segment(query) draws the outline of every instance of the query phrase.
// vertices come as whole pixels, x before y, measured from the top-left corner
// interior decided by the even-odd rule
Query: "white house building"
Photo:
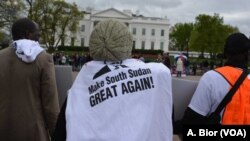
[[[154,50],[158,50],[160,49],[164,51],[164,52],[168,51],[169,41],[169,32],[170,24],[168,19],[167,18],[145,17],[141,15],[137,12],[137,14],[134,14],[129,10],[120,11],[116,9],[112,8],[109,9],[101,11],[91,11],[85,12],[84,17],[84,19],[80,21],[80,27],[79,32],[78,32],[74,35],[70,35],[71,41],[67,43],[70,45],[89,47],[89,41],[90,35],[95,25],[99,22],[109,18],[113,18],[122,22],[126,24],[130,30],[133,36],[133,48],[138,49]]]

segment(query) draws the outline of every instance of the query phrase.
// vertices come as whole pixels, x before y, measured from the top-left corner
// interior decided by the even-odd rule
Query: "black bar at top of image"
[[[250,141],[250,125],[183,125],[183,129],[182,133],[183,141],[195,141],[197,140],[202,141],[202,139],[208,139],[214,141],[227,141],[231,140],[238,141]]]

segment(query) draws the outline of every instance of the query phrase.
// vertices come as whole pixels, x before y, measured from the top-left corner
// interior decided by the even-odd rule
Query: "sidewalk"
[[[180,79],[190,80],[199,81],[201,77],[200,75],[194,75],[196,76],[192,75],[188,75],[184,77],[177,77]],[[175,76],[173,76],[173,78],[178,78]]]
[[[181,141],[181,139],[176,135],[173,136],[173,141]]]

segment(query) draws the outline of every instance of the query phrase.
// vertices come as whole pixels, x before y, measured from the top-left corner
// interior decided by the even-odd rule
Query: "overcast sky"
[[[142,15],[152,17],[163,17],[167,16],[170,21],[171,26],[176,23],[195,22],[195,17],[200,14],[207,14],[212,16],[215,13],[219,14],[224,19],[224,23],[227,24],[238,27],[240,31],[247,35],[249,38],[250,34],[250,0],[65,0],[69,2],[74,2],[82,8],[91,7],[97,10],[104,10],[112,7],[117,9],[121,11],[125,9],[129,9],[135,14],[138,9]]]

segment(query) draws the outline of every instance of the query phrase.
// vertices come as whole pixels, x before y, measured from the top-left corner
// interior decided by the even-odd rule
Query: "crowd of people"
[[[173,76],[181,77],[184,76],[189,75],[201,75],[208,71],[208,70],[212,70],[217,67],[221,67],[222,66],[221,64],[217,64],[213,61],[208,61],[208,59],[203,59],[203,61],[199,61],[199,64],[198,62],[194,60],[190,61],[190,60],[188,57],[181,53],[175,56],[177,56],[178,57],[172,56],[172,61],[168,52],[164,52],[166,53],[162,53],[158,54],[158,56],[155,62],[160,62],[164,64],[165,66],[169,68]],[[199,70],[199,74],[197,72],[197,70]]]
[[[86,63],[92,60],[92,58],[89,53],[82,55],[84,54],[78,55],[80,54],[76,53],[72,55],[68,55],[62,52],[61,53],[57,53],[53,54],[55,53],[52,54],[55,66],[56,65],[68,65],[72,66],[72,70],[75,71],[79,71],[85,63]]]
[[[203,60],[202,62],[198,63],[194,61],[190,62],[188,58],[184,58],[182,53],[179,54],[180,57],[178,57],[174,58],[174,61],[171,61],[171,58],[168,52],[163,52],[165,53],[159,53],[156,60],[152,61],[153,62],[163,63],[165,66],[169,68],[172,74],[172,75],[176,75],[177,77],[181,77],[184,75],[197,75],[197,70],[199,70],[199,75],[201,75],[208,71],[208,70],[212,70],[216,67],[219,67],[223,65],[219,64],[215,64],[214,61]],[[80,71],[83,65],[88,62],[94,59],[91,57],[89,52],[84,54],[82,53],[76,53],[69,55],[67,53],[61,52],[55,52],[57,53],[52,53],[53,59],[55,65],[68,65],[72,66],[72,71]],[[140,53],[140,54],[132,56],[132,58],[138,59],[144,62],[146,62],[144,57],[142,53]]]
[[[231,125],[250,125],[250,104],[249,100],[250,80],[247,74],[250,45],[250,41],[243,33],[235,33],[228,36],[224,50],[227,61],[223,66],[205,72],[201,78],[192,98],[185,112],[182,120],[174,122],[173,115],[173,105],[179,103],[173,103],[172,80],[170,57],[168,53],[159,54],[156,62],[145,63],[143,56],[132,58],[132,35],[125,24],[112,19],[101,21],[94,28],[90,37],[90,54],[86,56],[75,55],[67,57],[64,53],[49,55],[38,43],[40,34],[38,24],[27,18],[23,18],[16,21],[12,27],[13,42],[9,47],[0,51],[0,118],[0,140],[9,141],[93,141],[173,141],[173,134],[182,134],[181,129],[183,125],[208,124],[208,117],[212,115],[228,92],[237,83],[238,90],[218,114],[218,121],[212,124]],[[72,65],[75,70],[81,69],[68,92],[67,97],[61,109],[59,109],[57,88],[56,86],[54,64],[62,65],[67,64]],[[182,71],[186,65],[180,56],[176,65],[178,76],[182,75]],[[238,82],[238,78],[242,78],[242,82]]]

